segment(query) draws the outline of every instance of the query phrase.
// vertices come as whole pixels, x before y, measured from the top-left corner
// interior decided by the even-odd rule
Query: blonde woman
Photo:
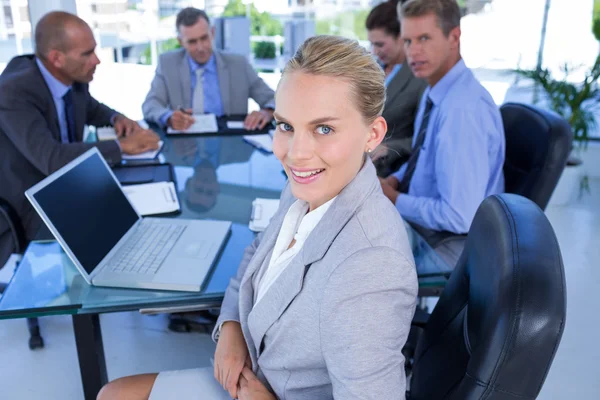
[[[289,178],[289,183],[282,193],[280,207],[269,226],[247,250],[238,272],[227,289],[214,335],[217,345],[213,368],[167,372],[122,378],[106,385],[98,399],[262,399],[403,399],[405,390],[404,360],[401,350],[407,337],[416,301],[417,283],[414,263],[403,224],[395,208],[383,195],[373,164],[366,155],[379,145],[387,130],[385,119],[381,117],[385,94],[383,73],[371,56],[354,41],[332,36],[319,36],[307,40],[286,67],[277,89],[275,115],[277,126],[273,147]]]

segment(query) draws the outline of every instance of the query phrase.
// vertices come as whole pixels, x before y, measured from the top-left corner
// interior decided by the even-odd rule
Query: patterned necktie
[[[196,77],[196,82],[193,94],[192,106],[194,114],[204,114],[204,100],[203,83],[203,79],[204,68],[199,68],[195,71]]]
[[[407,167],[404,175],[398,187],[399,192],[404,193],[408,193],[411,180],[413,176],[421,149],[425,139],[429,118],[433,105],[431,99],[427,97],[425,109],[417,138],[410,157],[407,163]]]
[[[72,143],[76,141],[76,134],[74,110],[72,89],[69,89],[63,97],[65,112],[65,116],[67,128],[68,138],[69,143]]]

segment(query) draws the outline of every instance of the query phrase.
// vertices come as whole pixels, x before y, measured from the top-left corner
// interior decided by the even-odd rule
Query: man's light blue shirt
[[[40,60],[36,56],[36,62],[47,85],[51,93],[56,109],[59,123],[61,139],[61,143],[69,143],[68,130],[65,111],[65,106],[63,97],[71,88],[71,86],[65,85],[53,76],[46,68]]]
[[[432,88],[428,87],[422,97],[415,122],[413,146],[422,122],[426,99],[430,98],[433,103],[425,138],[410,185],[408,194],[401,193],[396,200],[396,207],[405,219],[432,230],[459,233],[467,233],[477,209],[485,198],[504,191],[503,167],[505,156],[505,139],[501,115],[491,96],[461,60]],[[401,181],[406,167],[406,163],[394,176]]]
[[[190,99],[193,99],[193,96],[197,81],[196,72],[199,68],[204,68],[203,77],[204,113],[214,114],[221,117],[224,114],[222,101],[220,93],[220,89],[215,55],[213,53],[207,63],[203,65],[199,64],[190,57],[189,54],[186,54],[191,76],[191,94]],[[172,115],[174,110],[162,114],[160,121],[163,125],[167,125],[167,121]],[[187,108],[193,108],[192,104],[187,105],[181,105]]]
[[[402,66],[402,64],[396,64],[393,68],[389,75],[386,77],[384,83],[386,88],[388,87],[390,83],[394,78],[400,70]]]

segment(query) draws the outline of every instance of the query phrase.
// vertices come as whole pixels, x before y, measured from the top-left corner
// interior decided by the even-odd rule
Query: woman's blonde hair
[[[351,86],[356,106],[365,120],[369,123],[373,122],[382,113],[385,101],[384,73],[370,53],[354,40],[328,35],[320,35],[308,39],[303,43],[294,56],[287,64],[282,73],[282,77],[289,73],[298,72],[337,78],[347,81]]]

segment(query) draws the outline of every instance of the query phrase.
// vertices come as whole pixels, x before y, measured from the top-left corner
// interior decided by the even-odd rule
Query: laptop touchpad
[[[187,244],[184,249],[183,256],[201,259],[206,258],[211,248],[211,244],[206,242],[202,241],[200,242],[196,242]]]

